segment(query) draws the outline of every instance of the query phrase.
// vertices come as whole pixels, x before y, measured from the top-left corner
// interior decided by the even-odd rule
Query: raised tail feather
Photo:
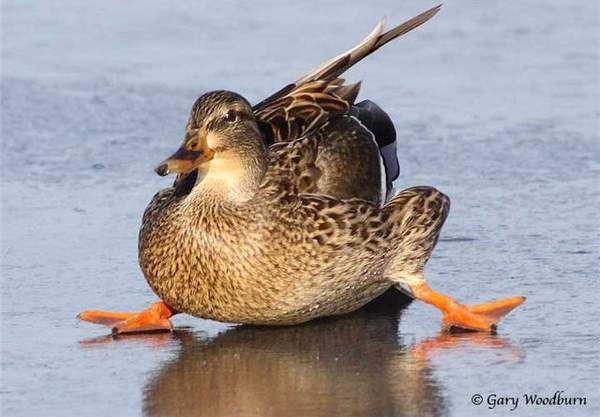
[[[316,80],[330,80],[335,79],[355,64],[381,47],[392,40],[409,32],[431,19],[439,10],[440,10],[441,4],[422,13],[386,32],[383,32],[385,21],[383,17],[369,35],[354,47],[335,57],[327,61],[314,70],[302,77],[293,84],[297,85]]]
[[[338,77],[346,70],[390,41],[412,30],[426,22],[438,12],[441,6],[441,4],[403,23],[387,32],[383,32],[384,24],[383,18],[365,39],[349,50],[331,59],[293,83],[289,84],[253,107],[254,112],[259,120],[268,143],[293,140],[323,126],[333,116],[347,113],[353,104],[359,92],[360,83],[344,85],[344,80]]]

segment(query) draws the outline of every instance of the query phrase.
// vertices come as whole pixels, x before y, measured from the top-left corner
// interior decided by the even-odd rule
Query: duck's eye
[[[236,121],[238,117],[238,113],[236,110],[230,109],[225,113],[224,118],[227,122],[231,123]]]

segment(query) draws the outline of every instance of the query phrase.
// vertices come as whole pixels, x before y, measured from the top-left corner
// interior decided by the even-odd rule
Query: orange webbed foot
[[[410,287],[415,297],[440,309],[443,314],[442,331],[450,331],[456,329],[462,329],[474,331],[483,331],[493,333],[497,331],[497,323],[506,315],[525,301],[525,297],[515,297],[483,304],[464,305],[457,302],[450,297],[431,290],[427,284],[423,282]]]
[[[448,332],[457,328],[476,331],[488,331],[494,334],[497,330],[497,323],[512,310],[517,307],[525,301],[525,297],[514,297],[482,304],[464,305],[457,303],[448,310],[443,312],[444,314],[442,325],[442,330]]]
[[[85,311],[76,316],[81,320],[112,327],[112,334],[136,333],[162,331],[172,331],[173,326],[169,318],[178,312],[160,300],[144,311],[136,313],[132,312],[121,312]]]

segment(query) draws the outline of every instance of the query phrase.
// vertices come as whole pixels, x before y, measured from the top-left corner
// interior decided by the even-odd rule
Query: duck
[[[171,317],[180,313],[222,322],[254,325],[291,326],[322,317],[343,315],[357,310],[392,287],[437,308],[443,313],[442,330],[462,329],[495,333],[498,321],[526,300],[519,296],[483,304],[463,304],[430,288],[423,270],[436,244],[451,205],[448,196],[431,186],[411,187],[392,196],[391,183],[397,172],[393,156],[383,148],[395,143],[395,129],[387,114],[371,101],[355,104],[361,83],[347,84],[339,76],[347,69],[382,46],[428,21],[440,10],[439,5],[385,32],[382,20],[364,40],[253,106],[240,94],[223,89],[201,95],[192,106],[183,142],[177,151],[154,168],[158,175],[177,174],[173,185],[158,192],[145,209],[139,234],[139,263],[147,283],[160,300],[141,312],[84,311],[77,316],[80,320],[111,326],[113,334],[173,330]]]

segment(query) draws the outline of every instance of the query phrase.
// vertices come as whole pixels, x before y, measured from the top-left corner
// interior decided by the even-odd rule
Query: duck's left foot
[[[483,304],[464,305],[457,302],[452,298],[434,291],[430,289],[426,283],[421,283],[410,286],[412,292],[415,297],[425,302],[433,305],[442,311],[443,315],[442,330],[447,331],[457,328],[476,331],[482,331],[495,333],[497,329],[497,323],[506,315],[525,301],[525,297],[520,296]]]
[[[99,311],[84,311],[77,316],[80,320],[87,321],[111,327],[113,334],[131,333],[135,333],[157,331],[170,331],[174,328],[169,318],[178,312],[160,300],[144,311],[135,313],[131,312],[123,313],[119,313]]]

